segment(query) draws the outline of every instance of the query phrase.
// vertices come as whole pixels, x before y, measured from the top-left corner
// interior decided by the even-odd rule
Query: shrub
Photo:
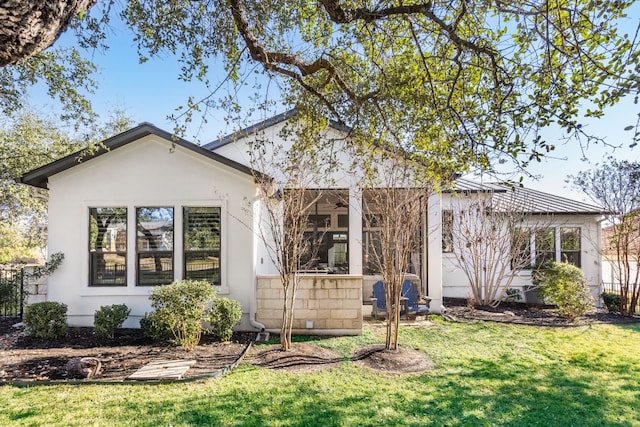
[[[144,317],[140,319],[140,327],[143,333],[143,335],[155,341],[165,341],[170,340],[173,336],[171,331],[166,324],[162,323],[159,319],[158,313],[154,312],[146,313]]]
[[[94,313],[94,324],[96,335],[103,338],[113,339],[115,331],[115,329],[121,327],[122,325],[129,315],[131,311],[125,304],[113,304],[115,305],[102,306]]]
[[[222,341],[227,341],[232,337],[233,331],[233,327],[238,324],[242,316],[242,306],[238,301],[227,298],[221,298],[214,300],[211,309],[210,321],[211,333],[213,335]]]
[[[538,285],[540,296],[545,300],[557,306],[560,316],[572,321],[577,317],[585,314],[593,305],[593,299],[583,273],[579,268],[567,263],[550,262],[546,264],[534,274],[534,284]]]
[[[30,333],[36,337],[51,339],[59,338],[65,336],[68,330],[68,326],[66,317],[67,309],[67,305],[57,302],[49,301],[32,304],[26,307],[24,314],[24,322]]]
[[[616,314],[620,314],[621,299],[620,295],[615,293],[603,292],[601,296],[606,307],[609,313]]]
[[[150,296],[151,304],[156,312],[157,320],[161,325],[165,325],[172,333],[174,342],[187,350],[191,350],[197,346],[202,334],[202,323],[207,320],[208,312],[207,304],[215,297],[215,292],[210,284],[205,281],[194,281],[188,280],[159,287],[153,290]]]

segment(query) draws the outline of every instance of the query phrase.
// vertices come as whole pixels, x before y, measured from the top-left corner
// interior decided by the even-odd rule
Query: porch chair
[[[387,308],[386,309],[385,287],[383,281],[378,281],[373,284],[373,295],[371,299],[372,305],[372,315],[376,320],[379,315],[386,316]],[[408,320],[407,298],[404,294],[404,283],[401,296],[401,310],[400,314],[405,316]]]
[[[420,315],[425,315],[429,313],[429,307],[430,299],[426,298],[426,304],[420,304],[419,302],[420,298],[418,288],[416,283],[410,280],[404,280],[402,288],[402,296],[407,298],[407,306],[409,314]]]

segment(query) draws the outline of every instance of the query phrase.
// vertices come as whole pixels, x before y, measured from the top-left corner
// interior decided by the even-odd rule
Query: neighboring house
[[[286,146],[280,132],[293,114],[286,113],[201,147],[145,123],[104,141],[105,149],[81,160],[74,154],[25,174],[20,182],[49,190],[49,253],[64,252],[65,260],[60,268],[49,277],[47,299],[67,304],[70,325],[92,326],[94,313],[101,305],[125,303],[133,310],[125,326],[134,326],[150,307],[148,296],[153,286],[183,279],[201,279],[210,281],[220,295],[241,301],[244,313],[241,328],[279,330],[282,292],[277,272],[257,232],[257,224],[261,219],[261,196],[254,178],[256,173],[263,173],[278,181],[277,171],[251,169],[248,153],[251,140],[262,139],[275,141],[275,147]],[[372,284],[380,277],[367,259],[375,226],[362,221],[363,196],[356,187],[362,176],[349,165],[317,179],[315,188],[324,190],[324,196],[314,207],[310,228],[321,226],[323,230],[313,270],[305,272],[297,300],[294,330],[320,334],[356,334],[362,331],[362,303],[369,300]],[[420,252],[411,254],[411,270],[408,277],[419,283],[422,294],[431,298],[431,312],[441,312],[443,296],[466,297],[464,280],[453,265],[450,253],[443,253],[442,220],[455,193],[446,193],[441,196],[435,194],[426,199]],[[563,243],[568,229],[573,233],[573,260],[578,260],[591,283],[599,283],[599,216],[595,208],[537,192],[541,210],[554,208],[554,256],[562,260],[565,253]],[[335,164],[344,165],[351,162],[344,145],[350,130],[331,122],[322,137],[323,144]],[[464,191],[482,193],[486,186],[466,182]],[[529,274],[524,272],[518,286],[529,282]],[[558,205],[545,204],[553,199]]]

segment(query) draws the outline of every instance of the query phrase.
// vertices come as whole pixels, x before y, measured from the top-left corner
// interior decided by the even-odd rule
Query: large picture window
[[[216,286],[221,285],[221,212],[219,207],[183,207],[183,213],[184,225],[183,229],[184,235],[184,279],[205,280]]]
[[[562,227],[556,228],[552,227],[538,230],[533,232],[525,228],[515,229],[512,244],[519,245],[518,258],[524,260],[529,259],[529,265],[525,268],[531,268],[542,265],[545,261],[552,261],[565,262],[581,268],[581,231],[580,227]]]
[[[90,261],[89,276],[89,286],[126,286],[127,230],[127,209],[123,207],[95,207],[89,209],[89,257]]]
[[[137,285],[142,286],[162,285],[171,283],[174,278],[174,209],[170,207],[138,207],[136,211],[136,225],[137,235],[136,239],[137,257]]]

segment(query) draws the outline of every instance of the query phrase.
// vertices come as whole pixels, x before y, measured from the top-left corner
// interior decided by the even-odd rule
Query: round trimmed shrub
[[[543,299],[557,306],[560,316],[572,321],[577,317],[584,315],[587,311],[593,307],[594,301],[583,273],[581,269],[568,263],[551,262],[546,264],[534,274],[534,284],[538,286],[540,295]]]
[[[213,301],[210,313],[210,333],[222,341],[227,341],[232,337],[233,331],[233,327],[238,324],[242,316],[242,306],[238,301],[227,298],[219,298]]]
[[[28,305],[25,309],[23,320],[27,329],[33,336],[48,339],[54,339],[64,337],[68,331],[67,316],[67,305],[62,303],[48,301]]]
[[[215,292],[210,283],[206,281],[185,280],[187,281],[176,282],[155,288],[150,295],[151,305],[155,310],[155,320],[171,331],[174,343],[186,350],[191,350],[198,345],[203,331],[203,322],[208,320],[209,309],[208,304],[215,296]]]
[[[120,327],[128,317],[131,311],[125,304],[113,304],[115,305],[102,306],[94,313],[94,326],[96,335],[103,338],[112,339],[114,338],[115,330]]]

